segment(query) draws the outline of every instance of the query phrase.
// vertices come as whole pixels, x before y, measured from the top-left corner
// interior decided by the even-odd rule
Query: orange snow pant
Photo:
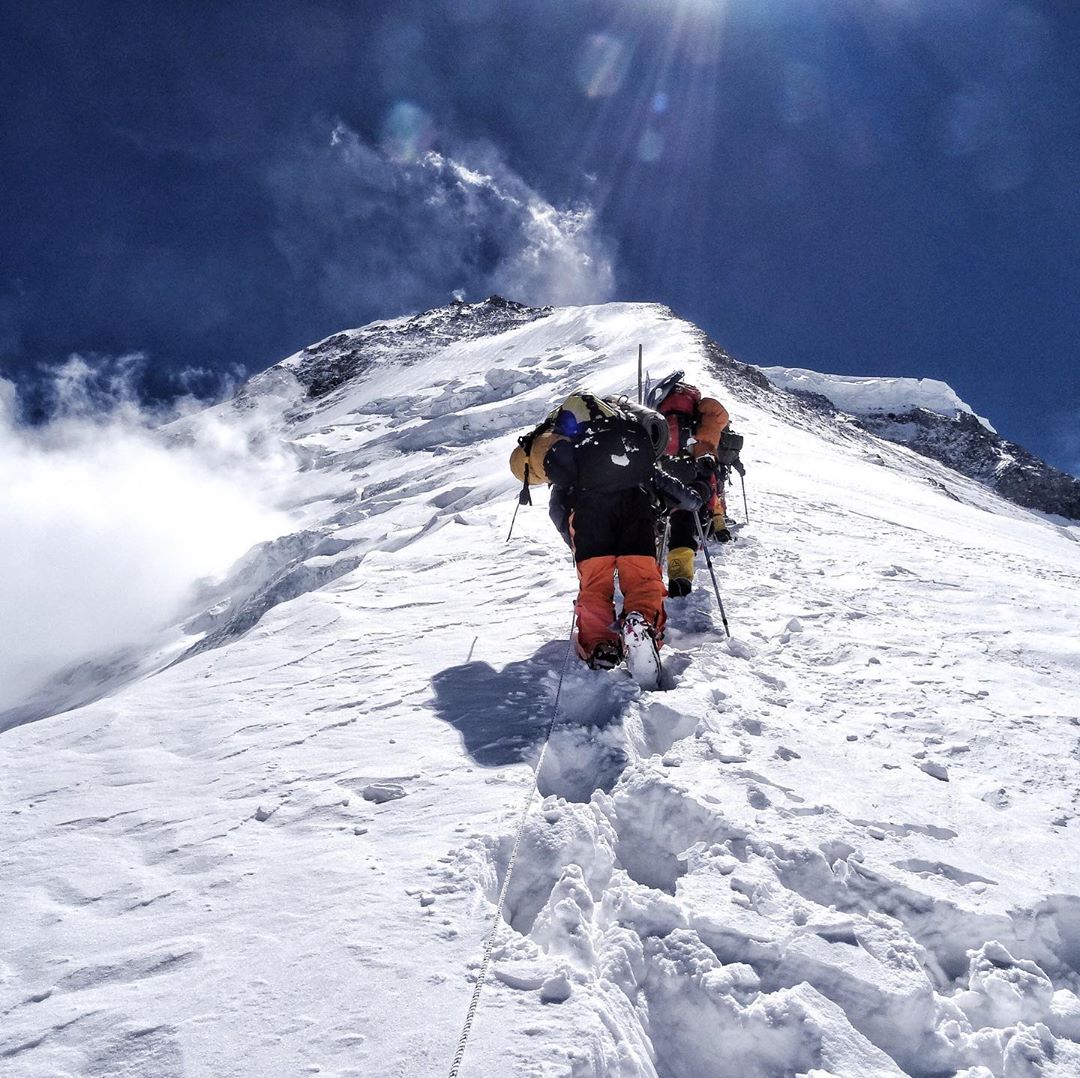
[[[586,559],[577,564],[580,585],[576,606],[578,618],[578,653],[586,660],[599,642],[620,640],[619,626],[614,607],[615,577],[616,572],[623,597],[623,612],[637,611],[654,627],[658,646],[662,644],[662,636],[665,620],[663,600],[667,593],[663,583],[659,567],[654,557],[637,555],[617,556],[610,555]]]
[[[570,517],[570,527],[579,579],[579,592],[576,604],[578,619],[578,652],[586,659],[599,642],[620,640],[619,626],[614,604],[616,574],[623,597],[623,613],[637,611],[651,624],[660,644],[665,623],[664,600],[666,593],[656,555],[656,535],[651,496],[639,487],[626,491],[600,494],[580,493]]]

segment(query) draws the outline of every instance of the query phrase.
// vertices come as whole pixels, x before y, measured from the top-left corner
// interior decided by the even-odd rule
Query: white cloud
[[[495,290],[513,297],[524,296],[527,302],[560,305],[600,302],[610,298],[614,291],[614,271],[606,250],[596,244],[594,215],[591,208],[559,210],[537,199],[530,202],[518,242],[495,270],[492,279]]]
[[[50,422],[33,428],[18,422],[18,395],[12,383],[0,381],[0,712],[19,704],[65,667],[126,648],[150,646],[157,631],[178,617],[198,580],[220,575],[253,544],[284,531],[287,520],[272,507],[270,493],[287,461],[254,452],[251,440],[207,416],[189,418],[190,438],[169,440],[155,425],[162,417],[142,412],[135,403],[128,377],[138,361],[133,357],[96,367],[75,356],[56,374],[53,391],[56,413]]]
[[[321,299],[350,324],[369,314],[395,314],[444,301],[456,291],[474,299],[495,291],[529,304],[599,303],[612,297],[615,289],[613,246],[603,233],[589,204],[554,206],[516,174],[489,144],[471,144],[443,154],[422,148],[414,154],[386,153],[338,122],[330,136],[316,139],[276,166],[267,177],[277,213],[275,240],[301,282],[316,285]]]

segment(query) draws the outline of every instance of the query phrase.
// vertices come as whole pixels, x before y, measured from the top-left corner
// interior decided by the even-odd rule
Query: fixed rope
[[[449,1073],[449,1078],[457,1078],[478,1006],[480,995],[487,975],[498,930],[503,921],[503,911],[510,881],[514,870],[528,816],[537,791],[538,778],[557,718],[563,682],[573,644],[573,635],[576,619],[576,609],[569,632],[567,647],[559,676],[551,717],[540,753],[535,766],[527,799],[519,821],[512,849],[498,897],[493,924],[484,945],[482,961],[457,1047]]]

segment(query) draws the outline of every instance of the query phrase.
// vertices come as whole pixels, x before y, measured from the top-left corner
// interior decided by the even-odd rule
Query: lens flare
[[[622,39],[606,33],[590,35],[586,42],[577,66],[577,83],[588,98],[610,97],[622,87],[629,68],[629,49]]]
[[[638,143],[637,153],[638,159],[645,163],[654,163],[660,160],[663,155],[664,147],[664,137],[662,133],[652,128],[648,128],[642,134]]]
[[[434,124],[430,115],[420,107],[408,101],[398,101],[386,113],[380,131],[379,144],[388,157],[399,163],[409,163],[417,160],[432,147],[435,131]]]

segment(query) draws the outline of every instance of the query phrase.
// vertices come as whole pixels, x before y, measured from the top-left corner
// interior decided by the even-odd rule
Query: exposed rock
[[[338,333],[306,348],[261,376],[268,377],[281,368],[289,370],[306,390],[309,398],[319,398],[361,374],[384,358],[392,358],[396,364],[407,366],[416,359],[429,355],[433,349],[458,341],[493,335],[546,316],[552,311],[550,307],[534,308],[494,295],[479,303],[471,304],[457,302],[407,318],[373,323],[361,329]]]
[[[921,408],[904,414],[861,416],[858,421],[864,428],[882,438],[908,446],[918,452],[986,485],[1015,504],[1072,519],[1080,519],[1080,480],[1049,465],[1024,448],[987,429],[974,415],[960,412],[953,419]]]

